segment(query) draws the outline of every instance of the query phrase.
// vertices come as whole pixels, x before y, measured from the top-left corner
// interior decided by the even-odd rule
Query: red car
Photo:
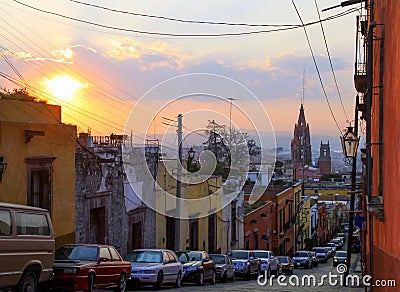
[[[101,288],[106,289],[114,288],[114,291],[125,292],[127,278],[131,271],[131,263],[124,261],[118,252],[114,247],[106,245],[88,244],[72,244],[70,245],[64,245],[55,251],[55,257],[53,269],[54,275],[49,284],[50,288],[62,288],[65,290],[75,291],[77,290],[90,291]]]

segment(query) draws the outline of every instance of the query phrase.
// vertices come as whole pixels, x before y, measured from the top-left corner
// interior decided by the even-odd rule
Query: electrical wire
[[[321,18],[318,5],[316,0],[314,0],[316,8],[320,22],[321,29],[328,57],[331,69],[336,87],[341,104],[342,108],[346,118],[347,123],[349,120],[347,113],[344,106],[341,94],[339,88],[332,62],[332,59],[329,50],[326,37],[325,32],[323,25],[322,21],[321,23]]]
[[[182,37],[225,37],[240,36],[260,34],[266,33],[270,33],[279,31],[283,31],[300,28],[302,27],[301,25],[280,28],[264,30],[254,30],[242,32],[227,33],[205,34],[188,34],[166,33],[159,32],[130,29],[112,26],[102,24],[77,18],[64,15],[54,12],[38,8],[24,3],[17,0],[12,0],[16,3],[31,9],[44,13],[67,19],[91,25],[113,30],[129,32],[157,36]],[[348,14],[358,10],[358,8],[353,8],[338,14],[336,16],[332,16],[325,19],[323,21],[331,20]],[[320,21],[315,21],[302,25],[305,26],[312,25],[317,23]]]
[[[329,108],[330,112],[335,123],[340,133],[341,136],[342,134],[341,129],[334,114],[330,103],[324,86],[322,80],[322,79],[316,60],[308,35],[307,31],[300,14],[294,1],[295,0],[292,0],[292,3],[299,18],[303,26],[304,31],[308,45],[309,48],[313,59],[314,65],[316,69],[323,92]]]
[[[154,15],[139,13],[124,11],[97,5],[85,2],[78,1],[74,0],[68,0],[71,2],[100,9],[118,13],[126,14],[135,16],[165,20],[170,21],[183,23],[200,24],[220,25],[233,26],[258,27],[296,27],[299,25],[285,24],[256,24],[242,23],[220,22],[206,21],[192,20],[188,20],[169,17]]]

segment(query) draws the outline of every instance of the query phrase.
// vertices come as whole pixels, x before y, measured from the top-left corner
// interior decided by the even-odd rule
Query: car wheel
[[[211,285],[215,285],[216,283],[216,274],[214,270],[212,273],[212,276],[210,282]]]
[[[198,281],[197,282],[198,285],[201,286],[204,284],[204,272],[202,271],[201,270]]]
[[[157,280],[155,284],[154,285],[155,288],[157,289],[161,288],[163,281],[163,272],[161,271],[160,270],[157,276]]]
[[[88,277],[88,289],[85,291],[90,292],[92,292],[94,289],[94,285],[95,279],[94,274],[89,274]]]
[[[118,286],[114,291],[117,292],[125,292],[126,289],[127,279],[125,274],[121,274],[119,279]]]
[[[38,282],[36,274],[31,271],[26,271],[22,276],[18,284],[17,289],[18,292],[36,292],[37,290]]]
[[[175,282],[175,285],[173,285],[177,288],[180,288],[181,286],[181,272],[179,272],[177,278]]]
[[[227,271],[225,271],[221,279],[222,282],[226,282],[227,280]]]

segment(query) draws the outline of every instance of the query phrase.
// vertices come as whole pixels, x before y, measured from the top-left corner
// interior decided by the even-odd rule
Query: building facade
[[[384,0],[367,0],[367,14],[359,19],[358,38],[366,49],[364,53],[366,62],[365,71],[355,72],[365,83],[365,88],[355,85],[360,97],[360,103],[358,108],[366,122],[365,148],[361,149],[364,166],[363,207],[363,215],[366,221],[362,229],[363,258],[365,265],[365,274],[372,275],[374,279],[392,279],[400,283],[400,247],[399,243],[400,227],[400,213],[398,209],[400,202],[398,183],[400,175],[400,152],[397,147],[400,140],[400,106],[398,95],[400,88],[399,76],[400,72],[399,38],[397,37],[400,32],[400,24],[398,20],[400,16],[400,2]],[[379,288],[380,291],[393,291],[388,288]],[[378,291],[375,287],[370,290]]]
[[[0,103],[0,157],[4,163],[7,163],[7,170],[2,176],[0,184],[0,201],[44,208],[49,210],[54,228],[56,246],[75,242],[75,166],[76,126],[63,124],[61,120],[61,107],[38,102],[9,99],[1,98]]]

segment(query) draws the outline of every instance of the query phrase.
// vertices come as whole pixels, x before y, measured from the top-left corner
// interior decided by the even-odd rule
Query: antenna
[[[301,104],[304,104],[305,90],[305,70],[303,67],[303,82],[302,93]]]

